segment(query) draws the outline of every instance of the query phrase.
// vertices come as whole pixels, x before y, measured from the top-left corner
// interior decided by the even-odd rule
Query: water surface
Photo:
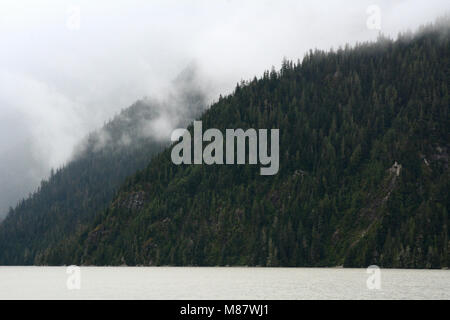
[[[380,269],[380,289],[368,289],[367,280],[371,275],[364,269],[317,268],[244,268],[156,267],[80,267],[80,289],[69,290],[67,284],[69,278],[75,274],[66,274],[66,267],[0,267],[0,299],[450,299],[450,270],[414,270]],[[75,283],[72,277],[68,285]]]

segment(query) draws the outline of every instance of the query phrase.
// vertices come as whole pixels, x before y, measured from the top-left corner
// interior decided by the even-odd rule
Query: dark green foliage
[[[100,130],[91,134],[78,148],[75,159],[71,161],[64,167],[52,173],[48,181],[43,181],[37,191],[27,199],[20,202],[0,225],[0,264],[14,265],[47,263],[47,255],[51,248],[63,243],[76,236],[92,224],[98,213],[104,210],[113,198],[115,192],[128,176],[145,167],[153,156],[169,145],[169,140],[157,140],[145,135],[146,124],[159,117],[162,106],[148,99],[137,102],[132,106],[124,110]],[[190,105],[197,108],[202,99],[199,99],[196,104]]]
[[[201,118],[204,130],[211,128],[280,128],[280,172],[274,176],[259,176],[259,165],[212,166],[188,165],[176,166],[171,163],[169,149],[155,157],[146,168],[128,179],[110,204],[85,231],[50,248],[40,263],[56,264],[137,265],[206,265],[315,266],[332,266],[365,267],[373,263],[382,267],[433,268],[448,267],[450,249],[448,211],[449,173],[448,169],[449,135],[449,29],[446,23],[425,28],[414,36],[402,35],[396,42],[382,38],[375,44],[364,44],[331,52],[314,51],[297,63],[285,61],[280,71],[265,72],[262,78],[239,84],[233,94],[219,99]]]

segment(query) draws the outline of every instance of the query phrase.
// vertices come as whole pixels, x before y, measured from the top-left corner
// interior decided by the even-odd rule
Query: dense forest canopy
[[[266,71],[262,77],[238,84],[232,94],[220,98],[201,117],[204,129],[255,128],[280,128],[280,170],[275,176],[261,176],[257,165],[173,165],[168,148],[151,160],[146,168],[129,177],[105,209],[90,213],[96,217],[68,237],[38,249],[16,234],[17,230],[39,232],[27,223],[32,214],[24,216],[13,212],[0,228],[0,263],[72,264],[99,265],[194,265],[333,266],[364,267],[374,264],[384,267],[423,268],[441,268],[450,266],[450,248],[448,212],[449,173],[448,169],[449,135],[449,22],[445,19],[414,33],[401,34],[395,41],[382,37],[375,43],[365,43],[328,52],[313,50],[298,62],[284,61],[280,70]],[[50,217],[63,220],[66,207]],[[41,219],[35,223],[44,225],[49,222]],[[47,204],[49,210],[57,210],[54,205]]]
[[[186,125],[201,113],[205,106],[205,95],[199,90],[188,90],[192,85],[194,69],[187,67],[174,83],[174,95],[167,101],[163,101],[147,98],[138,101],[117,115],[100,129],[87,136],[77,147],[74,153],[74,159],[64,166],[51,172],[49,179],[42,181],[41,186],[26,199],[22,200],[15,208],[11,209],[7,217],[0,225],[0,265],[5,264],[21,265],[26,264],[35,264],[45,252],[89,226],[98,214],[108,206],[118,188],[128,176],[145,167],[153,156],[169,145],[170,139],[156,135],[152,126],[160,119],[169,117],[176,126]],[[178,105],[184,105],[181,111]]]

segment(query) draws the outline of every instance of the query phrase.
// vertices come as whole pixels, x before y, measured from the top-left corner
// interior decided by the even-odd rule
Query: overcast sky
[[[414,30],[421,24],[430,22],[450,9],[449,0],[392,0],[374,1],[356,0],[334,1],[256,0],[252,1],[238,0],[84,1],[42,1],[0,0],[0,215],[10,206],[36,188],[40,180],[47,176],[51,167],[59,167],[68,160],[75,144],[90,131],[99,127],[116,113],[143,96],[163,97],[170,85],[170,81],[187,65],[194,63],[198,66],[202,79],[210,85],[209,99],[214,99],[221,93],[228,93],[238,81],[260,75],[272,66],[278,67],[283,57],[296,60],[311,48],[327,49],[350,43],[376,39],[379,27],[384,34],[395,36],[399,31]],[[376,17],[378,8],[380,13],[379,26]]]

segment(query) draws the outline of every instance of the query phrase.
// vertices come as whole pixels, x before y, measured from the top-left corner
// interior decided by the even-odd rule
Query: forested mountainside
[[[448,169],[449,135],[449,22],[445,20],[411,34],[404,34],[394,41],[384,38],[375,43],[367,43],[330,52],[313,51],[296,63],[285,61],[281,70],[267,72],[260,78],[239,84],[233,94],[221,98],[202,115],[203,129],[217,128],[224,132],[226,128],[278,128],[280,132],[280,171],[274,176],[260,176],[260,165],[174,165],[171,161],[171,148],[167,149],[151,160],[147,167],[126,180],[107,208],[98,214],[88,227],[46,249],[34,262],[41,264],[128,265],[199,265],[330,266],[365,267],[373,263],[382,267],[433,268],[449,267],[450,248],[448,210],[449,173]],[[0,242],[12,246],[30,246],[10,228],[10,235],[16,237],[17,241]],[[29,216],[18,216],[13,226],[19,228]],[[44,225],[53,217],[49,214],[48,219],[26,222]],[[33,231],[39,237],[40,228]],[[70,225],[65,221],[57,226]]]
[[[373,263],[383,267],[422,268],[440,268],[450,266],[450,249],[448,207],[449,173],[448,169],[449,135],[449,23],[445,20],[432,26],[425,27],[415,34],[404,34],[394,41],[382,37],[375,43],[367,43],[331,52],[311,51],[300,63],[285,61],[280,71],[265,72],[262,78],[239,84],[232,95],[222,97],[202,115],[203,129],[217,128],[224,132],[226,128],[280,128],[280,172],[273,176],[260,176],[259,165],[174,165],[171,161],[169,148],[152,160],[146,169],[138,172],[125,183],[110,205],[78,239],[72,239],[51,250],[39,263],[54,264],[118,265],[199,265],[330,266],[365,267]]]
[[[15,208],[11,209],[7,217],[0,225],[0,265],[26,265],[39,263],[51,248],[69,239],[92,224],[97,214],[106,208],[120,185],[124,182],[126,177],[145,167],[153,156],[169,145],[171,139],[158,137],[159,124],[162,119],[170,118],[174,125],[185,125],[200,115],[205,106],[204,95],[198,90],[186,90],[193,70],[187,69],[178,77],[175,91],[167,101],[163,102],[146,98],[137,102],[116,116],[101,129],[89,135],[77,148],[74,159],[66,165],[52,173],[49,179],[42,182],[38,190],[27,199],[20,202]]]

